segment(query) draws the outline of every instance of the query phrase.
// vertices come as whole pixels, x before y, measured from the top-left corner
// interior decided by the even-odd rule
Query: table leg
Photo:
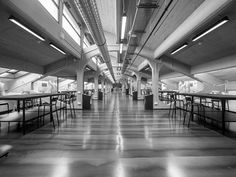
[[[191,102],[191,121],[193,121],[194,113],[194,106],[193,105],[194,101],[194,97],[192,95],[191,99],[192,97]]]
[[[23,135],[25,135],[26,129],[25,116],[25,100],[23,100],[23,109],[22,107],[23,111],[23,126],[22,127],[23,131]]]
[[[225,100],[223,99],[221,100],[222,110],[222,134],[225,134]]]
[[[52,103],[52,96],[50,96],[50,122],[53,121],[53,116]]]
[[[17,100],[17,111],[20,112],[20,100]]]

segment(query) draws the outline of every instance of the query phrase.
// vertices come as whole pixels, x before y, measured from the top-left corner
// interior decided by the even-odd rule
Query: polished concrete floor
[[[8,157],[0,159],[0,176],[3,177],[104,177],[204,177],[212,176],[217,177],[236,177],[236,141],[199,125],[193,124],[188,128],[169,118],[167,111],[144,111],[142,101],[134,102],[128,97],[119,93],[115,93],[111,95],[107,95],[105,101],[94,101],[92,111],[77,111],[76,119],[69,119],[54,131],[51,125],[49,124],[24,136],[9,133],[0,137],[0,144],[7,143],[13,145],[13,149]]]

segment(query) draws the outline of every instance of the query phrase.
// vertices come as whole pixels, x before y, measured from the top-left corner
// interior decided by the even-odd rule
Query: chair
[[[9,104],[7,103],[0,103],[0,107],[3,108],[3,111],[0,112],[0,115],[7,114],[9,114],[10,110],[9,108]],[[10,122],[8,122],[8,129],[9,131],[10,123]],[[1,128],[1,121],[0,123],[0,130]]]
[[[75,119],[76,116],[75,111],[74,102],[76,98],[76,96],[72,94],[68,94],[66,100],[66,105],[68,106],[69,104],[69,108],[71,113],[72,119],[73,117],[73,115]],[[65,109],[68,110],[68,108]]]
[[[170,97],[170,102],[169,114],[170,116],[171,112],[172,109],[172,113],[171,118],[172,116],[172,119],[174,114],[176,118],[176,114],[178,108],[180,112],[179,111],[180,115],[180,120],[182,115],[181,113],[183,109],[184,105],[184,101],[181,99],[177,99],[175,95],[176,94],[171,94]]]
[[[43,102],[43,104],[41,99],[40,102],[40,103],[38,107],[38,114],[39,118],[43,120],[43,126],[44,124],[45,115],[46,111],[46,107],[50,108],[52,105],[52,112],[55,112],[53,111],[53,107],[54,107],[56,114],[57,122],[59,127],[59,123],[58,110],[57,104],[58,98],[58,96],[53,96],[51,99],[50,103],[46,102]],[[43,107],[43,113],[40,117],[40,107]],[[55,129],[55,125],[54,118],[52,118],[52,121],[54,129]],[[53,116],[53,113],[52,114]]]
[[[75,117],[76,117],[75,109],[74,104],[75,99],[76,101],[76,96],[73,94],[68,93],[66,96],[62,97],[59,99],[61,108],[62,108],[64,109],[60,109],[60,114],[61,116],[61,111],[63,111],[63,116],[65,112],[65,116],[67,120],[67,112],[69,109],[72,117],[72,118]]]
[[[192,98],[190,97],[185,97],[184,112],[183,126],[185,123],[185,122],[187,114],[187,113],[191,114],[189,116],[188,124],[187,125],[189,128],[191,119],[193,119],[192,114],[193,116],[195,108],[197,108],[197,115],[199,115],[199,105],[201,104],[197,103],[193,103],[192,100]]]
[[[221,100],[217,99],[211,99],[212,107],[212,109],[215,109],[222,110]],[[225,105],[225,110],[229,110],[229,104],[228,100],[226,100]]]

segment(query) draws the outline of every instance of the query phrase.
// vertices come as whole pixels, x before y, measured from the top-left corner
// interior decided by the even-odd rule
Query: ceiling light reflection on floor
[[[69,163],[67,158],[61,158],[58,162],[58,163],[55,168],[52,177],[66,177],[70,176],[69,173]]]
[[[168,172],[168,176],[171,177],[185,177],[184,172],[175,164],[171,162],[169,162],[167,172]]]
[[[119,159],[119,161],[116,168],[115,173],[115,177],[125,177],[126,176],[125,173],[125,171],[122,163]]]

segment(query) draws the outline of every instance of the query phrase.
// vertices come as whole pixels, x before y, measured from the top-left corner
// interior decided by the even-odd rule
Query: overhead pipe
[[[105,37],[102,26],[97,7],[96,2],[95,0],[69,0],[72,1],[74,3],[81,15],[90,33],[93,38],[96,45],[98,46],[99,50],[100,51],[103,58],[104,64],[105,62],[110,73],[115,82],[115,78],[111,62],[109,52],[108,54],[108,49]]]
[[[136,9],[133,22],[132,26],[130,31],[131,31],[127,46],[127,49],[125,54],[123,64],[122,71],[123,75],[125,71],[128,66],[129,62],[129,58],[128,60],[127,56],[130,46],[132,35],[134,28],[134,26],[137,20],[137,15],[140,10],[139,9],[139,8],[136,8]],[[137,7],[140,5],[141,0],[139,0],[137,4]]]

